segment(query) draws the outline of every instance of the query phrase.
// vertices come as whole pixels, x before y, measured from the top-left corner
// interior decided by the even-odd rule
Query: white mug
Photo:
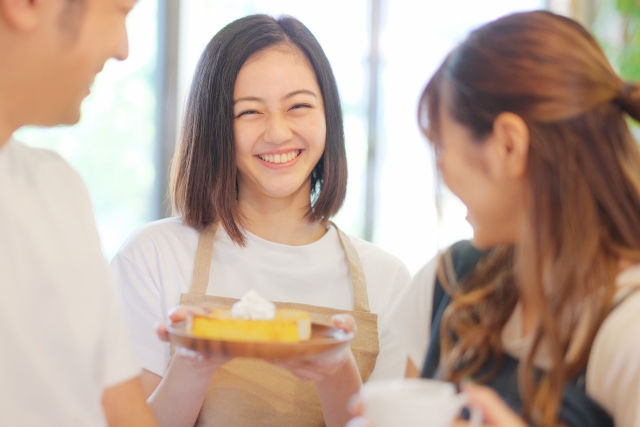
[[[405,379],[401,380],[375,380],[365,383],[362,388],[361,393],[364,409],[364,416],[376,427],[447,427],[459,416],[462,409],[466,407],[470,410],[472,424],[479,425],[482,419],[480,412],[474,408],[470,407],[466,395],[457,393],[453,384],[435,380],[423,379]]]

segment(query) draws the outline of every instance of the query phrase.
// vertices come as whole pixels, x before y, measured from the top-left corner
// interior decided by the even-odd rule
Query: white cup
[[[423,379],[405,379],[401,380],[374,380],[364,384],[361,391],[365,417],[376,427],[448,427],[457,417],[463,408],[468,407],[471,412],[471,423],[478,425],[482,419],[481,414],[475,409],[470,407],[466,395],[457,393],[453,384],[435,380]]]

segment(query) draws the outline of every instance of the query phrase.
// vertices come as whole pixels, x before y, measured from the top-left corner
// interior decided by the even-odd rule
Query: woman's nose
[[[272,115],[269,119],[267,123],[267,127],[265,131],[264,136],[265,141],[274,144],[281,144],[288,141],[292,138],[292,131],[288,122],[285,117],[282,117],[282,115]]]

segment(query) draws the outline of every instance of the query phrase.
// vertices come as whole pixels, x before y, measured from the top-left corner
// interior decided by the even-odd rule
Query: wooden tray
[[[271,360],[312,359],[319,355],[341,349],[349,345],[355,334],[346,332],[340,329],[320,324],[312,323],[311,338],[307,341],[296,343],[259,342],[229,341],[222,341],[194,336],[187,332],[187,321],[181,321],[173,324],[167,328],[171,341],[174,345],[194,351],[207,356],[247,357]]]

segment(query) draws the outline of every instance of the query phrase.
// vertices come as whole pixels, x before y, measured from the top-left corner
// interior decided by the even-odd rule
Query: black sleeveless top
[[[570,427],[613,427],[613,421],[610,415],[586,394],[584,373],[566,382],[559,413],[559,420]],[[422,373],[422,378],[435,378],[440,360],[440,326],[443,313],[452,298],[444,290],[438,278],[435,285],[433,302],[430,345],[427,354]],[[518,390],[518,360],[505,354],[499,374],[485,385],[493,388],[516,413],[521,413],[523,406]],[[452,246],[451,250],[456,277],[460,281],[464,280],[475,267],[483,252],[471,246],[470,241],[461,241]],[[489,373],[494,361],[490,360],[475,376],[480,377]],[[538,371],[538,375],[542,376],[542,371]]]

